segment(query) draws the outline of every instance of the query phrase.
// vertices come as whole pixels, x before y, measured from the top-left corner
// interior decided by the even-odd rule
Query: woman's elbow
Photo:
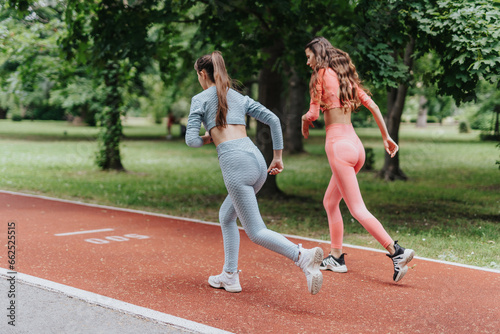
[[[273,112],[270,116],[265,124],[269,125],[270,127],[275,126],[277,126],[281,128],[281,121],[279,117],[275,114]]]
[[[203,140],[199,137],[188,137],[186,136],[185,140],[186,144],[190,147],[197,148],[202,146],[203,144]]]

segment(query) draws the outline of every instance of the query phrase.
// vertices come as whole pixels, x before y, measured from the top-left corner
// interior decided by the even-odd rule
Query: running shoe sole
[[[241,292],[242,290],[241,286],[229,286],[222,282],[218,283],[212,282],[210,278],[209,278],[208,282],[211,287],[220,289],[224,289],[229,292],[236,293]]]
[[[317,294],[320,290],[322,286],[323,280],[323,276],[319,269],[319,267],[321,264],[323,260],[323,251],[320,247],[316,247],[313,262],[312,274],[311,281],[311,285],[309,288],[310,293],[313,295]]]
[[[341,273],[345,273],[348,271],[346,265],[341,266],[337,266],[331,265],[330,264],[325,267],[320,266],[319,270],[325,270],[323,271],[329,270],[333,272]]]
[[[407,265],[413,258],[415,254],[415,252],[411,249],[405,249],[404,254],[405,260],[400,263],[401,270],[399,272],[394,281],[397,282],[401,280],[406,274],[408,270],[408,266]]]

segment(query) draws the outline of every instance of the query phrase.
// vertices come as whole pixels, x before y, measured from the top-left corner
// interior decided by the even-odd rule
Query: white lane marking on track
[[[84,234],[97,233],[102,232],[113,231],[115,230],[111,228],[107,228],[105,229],[92,230],[82,231],[71,232],[55,234],[53,235],[58,236],[64,236],[75,235]]]

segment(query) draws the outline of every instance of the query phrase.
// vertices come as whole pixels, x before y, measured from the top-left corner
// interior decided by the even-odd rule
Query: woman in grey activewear
[[[319,293],[322,283],[322,276],[319,266],[323,258],[322,248],[305,249],[291,242],[282,235],[267,228],[260,214],[256,197],[256,193],[260,190],[266,180],[267,174],[276,175],[283,170],[282,156],[283,142],[281,127],[278,117],[259,103],[231,88],[232,84],[226,70],[224,61],[219,51],[211,54],[200,57],[195,64],[198,79],[204,91],[192,98],[186,133],[186,143],[191,147],[199,147],[213,142],[215,144],[224,181],[228,194],[220,209],[219,216],[224,242],[225,261],[222,273],[216,276],[210,276],[209,283],[212,287],[225,289],[230,292],[240,292],[238,263],[239,243],[239,232],[236,221],[238,217],[244,229],[253,242],[288,258],[295,262],[306,274],[309,291],[313,294]],[[246,134],[245,117],[249,115],[270,126],[273,143],[274,157],[268,169],[261,153]],[[202,124],[207,132],[202,136],[198,135]]]

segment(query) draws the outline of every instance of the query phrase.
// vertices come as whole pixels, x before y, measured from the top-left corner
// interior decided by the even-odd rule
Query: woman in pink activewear
[[[323,203],[328,217],[331,239],[331,252],[323,261],[320,269],[324,270],[328,269],[337,272],[347,272],[342,248],[343,238],[343,223],[339,205],[343,198],[352,215],[389,252],[388,256],[393,260],[394,268],[393,280],[397,282],[402,279],[408,270],[407,263],[411,261],[414,255],[414,251],[410,249],[405,249],[392,240],[381,224],[367,209],[362,198],[356,176],[365,161],[365,150],[354,130],[351,121],[351,114],[362,104],[370,110],[381,132],[385,149],[393,158],[398,150],[398,146],[389,135],[379,108],[366,93],[360,83],[355,67],[347,53],[332,46],[328,40],[322,37],[316,37],[306,45],[305,50],[307,58],[307,63],[313,70],[310,82],[310,92],[311,96],[310,109],[302,118],[302,134],[307,139],[309,135],[309,128],[319,116],[319,110],[323,110],[326,129],[326,138],[325,149],[332,171],[332,177],[325,194]]]

